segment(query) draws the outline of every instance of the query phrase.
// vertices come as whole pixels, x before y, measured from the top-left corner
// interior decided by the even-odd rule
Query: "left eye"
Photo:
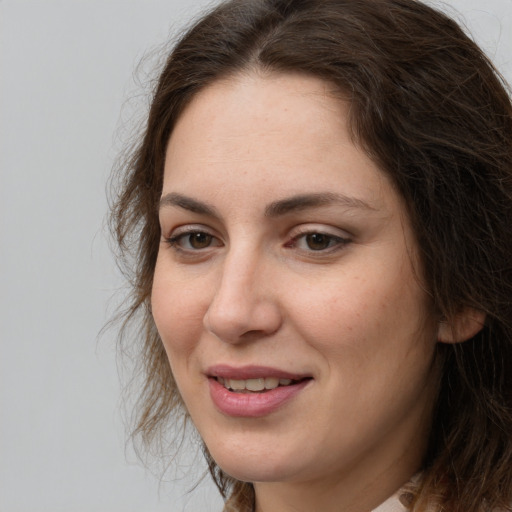
[[[311,232],[295,237],[291,245],[299,249],[311,251],[324,251],[349,242],[349,241],[337,236],[319,232]]]
[[[333,237],[325,234],[319,233],[313,233],[305,235],[304,240],[308,248],[315,251],[324,250],[330,247],[334,242]]]

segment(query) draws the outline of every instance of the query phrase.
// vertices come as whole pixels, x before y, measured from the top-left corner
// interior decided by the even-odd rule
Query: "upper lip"
[[[223,364],[211,366],[205,372],[208,377],[218,377],[226,379],[243,380],[270,377],[282,379],[300,380],[306,378],[311,377],[311,375],[304,373],[297,373],[286,371],[272,367],[251,365],[236,367]]]

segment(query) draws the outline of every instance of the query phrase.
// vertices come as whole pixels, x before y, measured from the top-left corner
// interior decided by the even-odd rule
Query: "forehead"
[[[336,109],[343,115],[343,105],[342,96],[331,83],[325,81],[315,76],[297,72],[264,72],[256,69],[235,74],[216,80],[201,90],[193,98],[182,114],[181,119],[186,115],[190,118],[200,110],[201,116],[208,115],[214,116],[218,111],[218,105],[222,104],[224,108],[222,118],[235,114],[242,120],[248,116],[252,119],[269,120],[268,109],[276,114],[292,111],[298,122],[309,118],[310,113],[319,114],[322,107],[328,110]],[[229,108],[230,104],[234,109]]]
[[[340,130],[344,131],[346,122],[346,106],[340,101],[333,98],[324,82],[314,77],[296,74],[276,74],[264,75],[252,73],[236,75],[227,79],[215,82],[198,93],[184,111],[178,121],[170,140],[169,151],[180,148],[184,141],[180,136],[184,131],[188,137],[193,132],[194,138],[204,146],[210,145],[207,155],[225,154],[225,150],[234,151],[239,148],[240,155],[249,156],[252,150],[259,150],[262,143],[279,139],[283,144],[281,151],[296,145],[298,141],[308,139],[317,144],[326,145],[333,120]]]
[[[250,74],[238,75],[225,80],[215,82],[197,94],[183,112],[174,129],[168,145],[166,158],[165,181],[197,181],[199,174],[204,179],[216,177],[219,181],[236,178],[249,173],[262,177],[270,172],[274,180],[281,178],[289,181],[292,177],[298,185],[303,178],[315,177],[319,184],[333,179],[332,168],[358,169],[353,178],[360,178],[361,174],[372,175],[375,182],[384,178],[384,173],[353,143],[347,123],[350,104],[334,97],[331,85],[315,77],[297,74]],[[350,186],[350,173],[345,173],[343,179],[346,185]],[[217,169],[213,176],[209,171],[213,168]]]

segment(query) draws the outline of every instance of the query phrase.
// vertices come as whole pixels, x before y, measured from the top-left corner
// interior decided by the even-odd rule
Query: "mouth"
[[[209,384],[210,396],[214,405],[223,414],[228,416],[254,418],[268,415],[279,410],[288,403],[296,400],[314,379],[311,375],[294,373],[270,367],[256,366],[233,367],[226,365],[217,365],[209,368],[206,372]]]
[[[214,377],[226,390],[236,393],[264,393],[268,391],[273,390],[279,387],[283,387],[295,385],[302,381],[310,378],[297,379],[269,377],[242,379],[235,379],[220,377]]]

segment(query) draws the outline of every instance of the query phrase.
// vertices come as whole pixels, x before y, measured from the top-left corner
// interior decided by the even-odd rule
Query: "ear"
[[[471,308],[467,308],[455,315],[455,317],[450,320],[445,320],[440,322],[438,328],[438,341],[445,343],[459,343],[468,340],[477,334],[485,325],[486,316],[484,312]]]

